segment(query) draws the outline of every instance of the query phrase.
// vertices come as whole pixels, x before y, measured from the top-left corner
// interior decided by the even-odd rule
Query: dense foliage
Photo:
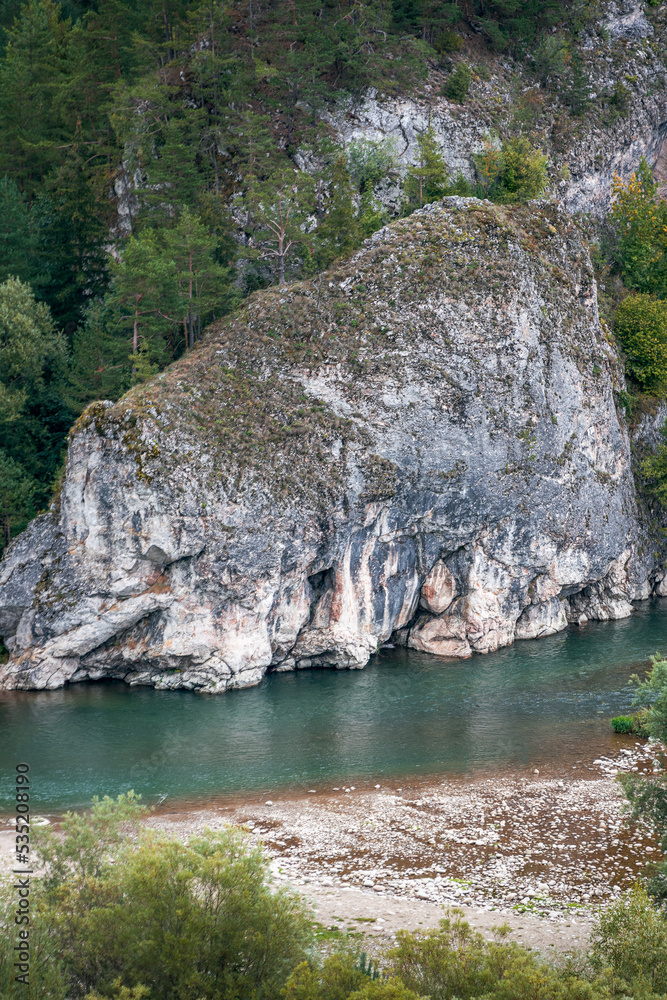
[[[667,379],[667,292],[667,203],[659,197],[656,184],[647,164],[643,159],[639,168],[625,185],[617,176],[614,183],[614,201],[610,217],[612,236],[609,249],[611,260],[622,279],[624,287],[633,294],[621,302],[616,315],[615,331],[625,351],[627,371],[642,391],[654,394],[662,393]]]
[[[238,1000],[277,997],[284,982],[305,955],[312,938],[311,922],[301,900],[283,889],[279,890],[267,883],[268,859],[238,831],[206,832],[184,844],[144,830],[136,840],[130,839],[128,826],[139,817],[138,802],[129,794],[115,803],[108,799],[95,803],[90,817],[67,814],[63,823],[64,839],[47,835],[40,850],[46,868],[38,894],[31,944],[36,950],[29,988],[13,981],[13,933],[3,933],[0,948],[0,994],[7,1000],[17,997],[50,997],[61,1000],[92,995],[107,997],[118,993],[121,985],[133,990],[144,987],[148,995],[163,1000]],[[11,890],[7,894],[11,919]]]
[[[634,294],[623,300],[618,309],[615,322],[615,331],[626,353],[626,366],[628,371],[641,388],[648,391],[657,391],[667,382],[667,303],[646,294]]]

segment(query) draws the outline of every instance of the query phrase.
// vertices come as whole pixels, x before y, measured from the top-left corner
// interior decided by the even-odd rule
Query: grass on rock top
[[[348,446],[368,451],[358,457],[367,477],[366,495],[389,496],[397,486],[396,470],[387,460],[372,454],[373,441],[361,421],[368,387],[390,384],[407,385],[416,378],[456,393],[446,366],[452,332],[437,314],[437,307],[479,309],[493,304],[502,325],[503,305],[513,296],[520,297],[524,275],[537,281],[548,308],[558,314],[564,341],[571,315],[564,315],[563,285],[571,295],[573,283],[591,280],[579,230],[552,205],[500,206],[474,199],[453,198],[387,226],[350,259],[313,279],[255,292],[236,314],[210,327],[203,343],[150,382],[136,387],[111,408],[94,403],[79,420],[78,429],[94,422],[99,435],[116,440],[135,457],[140,476],[147,480],[173,465],[201,463],[205,478],[240,483],[260,480],[276,496],[327,503],[342,491]],[[353,406],[343,415],[305,390],[304,381],[319,372],[339,380]]]

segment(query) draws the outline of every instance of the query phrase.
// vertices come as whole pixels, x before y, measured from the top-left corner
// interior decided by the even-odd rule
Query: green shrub
[[[442,55],[460,51],[463,45],[463,40],[459,34],[451,30],[445,30],[434,42],[433,46],[436,52]]]
[[[616,175],[613,186],[614,200],[611,213],[611,219],[615,234],[614,257],[626,287],[635,291],[663,298],[667,297],[667,204],[659,197],[656,183],[647,162],[643,159],[626,184]],[[623,102],[623,91],[618,89],[618,101]]]
[[[648,738],[649,734],[646,724],[647,710],[644,709],[630,716],[619,716],[611,719],[610,722],[613,731],[620,734],[629,734],[644,738]]]
[[[634,731],[634,723],[632,718],[627,716],[619,716],[611,719],[611,726],[614,732],[621,734],[632,734]]]
[[[363,139],[351,142],[347,149],[347,165],[350,176],[362,195],[366,192],[372,193],[374,186],[387,176],[395,172],[398,164],[398,155],[394,138],[376,141]]]
[[[604,984],[590,983],[566,971],[561,972],[546,965],[535,954],[518,944],[504,940],[510,930],[506,926],[496,929],[496,940],[488,942],[462,919],[461,911],[451,910],[449,916],[440,922],[439,928],[422,933],[399,932],[397,947],[388,954],[392,973],[415,993],[437,1000],[532,1000],[608,1000],[609,994]]]
[[[524,138],[515,138],[503,142],[501,148],[497,149],[488,142],[484,152],[474,157],[481,186],[487,198],[500,203],[509,203],[519,201],[525,201],[539,197],[543,192],[547,183],[547,157]]]
[[[286,984],[283,991],[284,1000],[345,1000],[351,994],[362,990],[372,981],[365,970],[361,968],[357,957],[351,952],[338,952],[328,956],[319,964],[313,960],[303,962],[293,971]]]
[[[443,94],[450,99],[458,103],[463,103],[468,95],[472,75],[470,69],[467,64],[461,62],[456,65],[443,88]]]
[[[667,921],[651,902],[645,890],[637,885],[633,890],[601,912],[591,938],[591,959],[593,967],[598,970],[609,969],[618,981],[618,992],[623,992],[623,986],[632,997],[640,997],[652,993],[667,994]]]
[[[667,380],[667,304],[647,294],[634,294],[625,299],[618,308],[615,321],[615,331],[626,353],[628,371],[645,391],[656,392]]]
[[[275,890],[268,882],[268,859],[239,830],[209,831],[185,844],[167,839],[149,830],[131,835],[131,824],[137,817],[137,799],[126,796],[115,802],[105,798],[88,814],[65,817],[62,838],[47,836],[39,851],[46,875],[35,887],[33,932],[36,960],[31,972],[32,995],[13,982],[13,936],[0,935],[0,996],[5,1000],[38,1000],[78,1000],[91,993],[120,1000],[137,1000],[144,986],[155,1000],[261,1000],[277,997],[292,971],[306,956],[313,941],[312,923],[300,899],[284,889]],[[0,926],[11,918],[12,890],[5,897],[6,909],[0,915]]]

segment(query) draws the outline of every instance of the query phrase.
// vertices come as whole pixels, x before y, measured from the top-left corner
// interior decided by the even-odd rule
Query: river
[[[128,687],[120,683],[81,684],[53,692],[0,692],[0,766],[6,777],[0,788],[0,811],[10,811],[13,789],[10,777],[19,761],[31,766],[33,810],[51,811],[88,804],[93,795],[114,795],[131,788],[148,800],[202,800],[212,796],[306,788],[317,782],[368,782],[385,777],[474,774],[571,765],[583,755],[610,745],[609,717],[628,709],[632,697],[627,682],[633,671],[645,669],[650,653],[667,649],[667,598],[640,603],[633,617],[618,622],[590,623],[541,640],[523,641],[495,653],[462,661],[447,661],[400,649],[383,649],[363,671],[315,670],[269,676],[256,688],[213,696]]]

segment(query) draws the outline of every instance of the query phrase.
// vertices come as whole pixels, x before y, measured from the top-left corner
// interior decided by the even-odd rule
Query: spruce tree
[[[116,314],[109,304],[101,301],[95,301],[87,308],[83,323],[75,330],[71,352],[69,380],[71,396],[80,410],[93,400],[117,400],[131,386],[131,363],[128,353],[128,341],[122,326],[118,323]]]
[[[0,65],[0,173],[5,173],[15,180],[24,194],[31,199],[38,193],[58,156],[58,147],[64,141],[60,118],[54,111],[54,98],[61,81],[69,27],[60,20],[59,10],[51,0],[30,0],[7,33],[7,47]]]
[[[35,235],[31,222],[30,211],[15,181],[6,176],[0,180],[0,284],[12,275],[25,282],[31,282],[36,273],[35,250]]]

